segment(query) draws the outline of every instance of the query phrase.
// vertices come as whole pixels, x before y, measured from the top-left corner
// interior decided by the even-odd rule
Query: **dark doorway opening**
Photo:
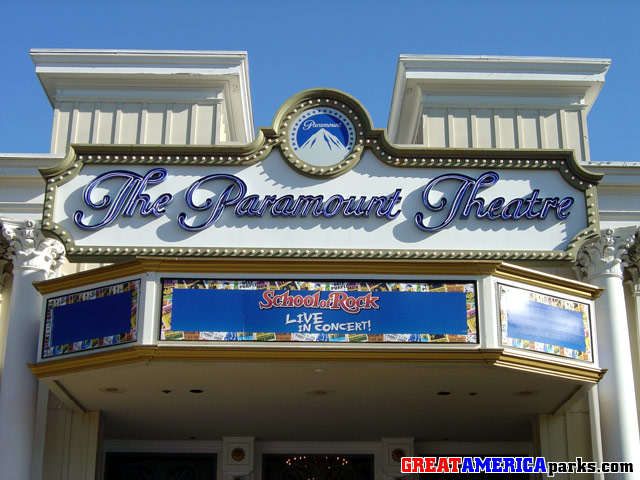
[[[107,453],[105,459],[105,480],[216,480],[216,454],[180,454],[158,453]]]
[[[373,455],[312,454],[290,455],[263,455],[263,480],[373,480]]]
[[[482,480],[504,480],[508,478],[510,480],[528,480],[533,477],[528,473],[489,473],[480,472],[476,473],[419,473],[419,480],[440,480],[444,479],[451,480],[465,480],[469,479]],[[468,457],[472,456],[482,458],[489,456],[499,456],[497,455],[465,455]],[[450,455],[459,457],[461,455]]]

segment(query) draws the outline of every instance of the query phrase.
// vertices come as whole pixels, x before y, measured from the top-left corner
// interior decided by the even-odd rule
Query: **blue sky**
[[[603,88],[588,118],[592,161],[640,161],[631,142],[640,134],[639,97],[634,92],[640,77],[640,2],[633,0],[565,0],[509,1],[505,0],[391,1],[328,0],[268,1],[130,0],[36,1],[0,0],[0,153],[48,153],[53,111],[38,81],[29,54],[29,48],[77,48],[239,50],[248,52],[255,125],[268,127],[279,105],[295,92],[314,87],[338,88],[358,98],[370,112],[376,127],[386,127],[398,56],[402,53],[439,54],[561,56],[612,58],[612,65]]]

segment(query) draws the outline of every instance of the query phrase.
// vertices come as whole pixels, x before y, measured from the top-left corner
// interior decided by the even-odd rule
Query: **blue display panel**
[[[592,361],[591,329],[589,304],[578,302],[506,285],[499,285],[501,329],[503,345],[583,360]]]
[[[162,318],[160,340],[351,342],[477,343],[476,291],[474,282],[384,282],[274,281],[247,281],[192,279],[163,279]]]
[[[137,335],[137,309],[140,285],[140,281],[136,280],[79,292],[48,299],[46,309],[42,356],[43,358],[136,341]]]

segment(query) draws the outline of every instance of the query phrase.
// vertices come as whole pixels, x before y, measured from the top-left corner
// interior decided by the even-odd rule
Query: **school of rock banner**
[[[477,343],[476,291],[475,282],[451,281],[409,282],[363,281],[344,282],[267,280],[163,279],[162,316],[160,340],[171,341],[247,341],[342,342]]]

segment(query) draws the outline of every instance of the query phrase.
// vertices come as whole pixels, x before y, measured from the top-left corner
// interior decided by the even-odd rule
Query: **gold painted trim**
[[[310,259],[277,259],[267,258],[263,259],[191,258],[173,258],[139,257],[134,261],[81,272],[49,280],[33,283],[37,290],[43,295],[69,289],[77,288],[130,276],[138,275],[148,272],[199,274],[209,276],[219,274],[252,274],[261,275],[268,274],[347,275],[387,275],[396,277],[404,275],[436,275],[440,276],[461,275],[491,275],[502,262],[481,260],[469,261],[359,260],[325,259],[321,261]]]
[[[160,346],[136,346],[54,360],[28,365],[38,380],[81,372],[142,362],[341,362],[365,362],[443,364],[484,364],[492,366],[510,368],[529,373],[543,374],[588,383],[597,383],[604,375],[606,370],[583,364],[572,365],[524,356],[514,352],[507,352],[502,349],[460,349],[440,350],[424,349],[420,350],[406,349],[373,348],[368,346],[363,348],[298,348],[275,346],[260,348],[242,346],[238,347],[202,347],[164,345]]]
[[[597,205],[597,186],[604,174],[589,171],[575,159],[573,150],[446,148],[432,148],[421,145],[394,145],[387,137],[386,130],[374,128],[366,109],[357,99],[339,90],[320,88],[300,92],[287,99],[277,111],[271,127],[261,127],[252,143],[237,145],[145,145],[75,144],[70,147],[68,154],[58,165],[40,170],[46,182],[43,216],[43,229],[66,245],[67,257],[80,261],[97,259],[132,258],[138,255],[200,257],[245,258],[271,257],[276,258],[292,258],[405,259],[501,259],[514,261],[563,260],[574,261],[580,246],[599,231],[599,219]],[[135,245],[116,247],[98,245],[78,246],[71,234],[55,221],[55,209],[58,187],[78,175],[85,165],[125,166],[130,165],[149,165],[248,166],[263,161],[276,149],[288,164],[304,175],[327,179],[343,174],[355,165],[367,149],[380,161],[393,168],[458,168],[536,171],[556,171],[566,183],[581,192],[586,209],[585,227],[570,240],[565,250],[539,251],[520,251],[381,249],[319,249],[291,248],[265,249],[258,246],[238,249],[231,246],[216,248],[182,248]],[[338,164],[325,168],[302,164],[289,147],[288,136],[290,120],[304,109],[324,105],[341,110],[352,120],[357,131],[357,143],[349,156]]]
[[[577,234],[570,242],[570,251],[531,251],[515,250],[511,251],[457,250],[388,249],[338,249],[276,248],[267,249],[257,246],[242,248],[227,246],[213,248],[201,247],[171,247],[137,246],[115,247],[89,246],[75,246],[67,231],[57,231],[58,226],[54,226],[53,235],[66,244],[68,257],[79,262],[96,262],[99,257],[104,262],[135,258],[139,256],[153,256],[159,258],[173,257],[194,258],[272,258],[295,259],[346,259],[405,260],[409,259],[424,260],[480,260],[484,259],[522,261],[542,261],[547,260],[575,262],[575,254],[582,243],[595,234],[598,228],[586,229]]]
[[[493,365],[534,373],[551,375],[568,379],[596,383],[602,379],[608,369],[602,369],[589,365],[585,365],[580,367],[552,362],[548,362],[541,359],[520,355],[517,352],[505,351],[500,356]]]
[[[141,262],[136,261],[113,265],[106,266],[80,272],[67,275],[44,281],[33,282],[34,287],[43,295],[57,292],[115,280],[123,278],[142,274],[150,270],[146,270]]]
[[[173,258],[139,257],[134,261],[99,268],[44,281],[33,283],[37,290],[43,295],[91,285],[150,272],[194,274],[210,276],[220,274],[240,274],[270,275],[279,274],[332,275],[383,275],[396,278],[407,275],[439,276],[443,278],[451,276],[493,276],[593,300],[602,294],[603,289],[581,282],[494,260],[384,260],[324,259],[320,261],[312,259],[280,259],[266,258],[262,259],[192,258]]]
[[[430,350],[413,350],[364,346],[348,348],[302,348],[277,346],[264,348],[255,348],[243,346],[226,348],[186,347],[171,345],[158,347],[154,360],[167,362],[212,361],[257,362],[267,361],[352,362],[367,362],[450,363],[491,363],[496,353],[490,350],[468,349]]]
[[[360,160],[365,151],[365,140],[369,135],[372,129],[372,124],[369,114],[357,100],[344,92],[332,89],[311,89],[296,94],[284,103],[280,108],[274,120],[273,128],[280,134],[279,142],[282,155],[288,165],[297,171],[307,176],[319,178],[334,178],[343,174],[355,167]],[[334,165],[322,166],[312,165],[297,156],[290,140],[291,131],[294,127],[295,120],[306,111],[315,108],[329,108],[337,111],[349,119],[354,129],[354,144],[348,155]]]
[[[602,295],[605,289],[582,282],[557,276],[515,265],[506,263],[501,263],[492,274],[496,277],[506,279],[552,290],[558,292],[572,295],[594,300]]]
[[[52,360],[28,365],[34,375],[39,379],[84,371],[129,364],[134,363],[151,361],[155,354],[156,346],[132,346],[123,348],[114,348],[96,353]]]

